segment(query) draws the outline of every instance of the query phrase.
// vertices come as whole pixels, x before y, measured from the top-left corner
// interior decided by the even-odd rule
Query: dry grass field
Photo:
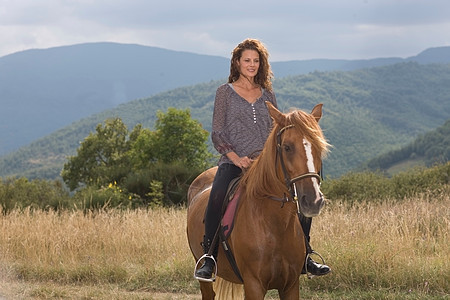
[[[153,209],[129,211],[114,210],[86,213],[79,211],[44,212],[40,211],[15,211],[0,217],[0,299],[80,299],[200,299],[198,284],[192,277],[194,261],[190,253],[185,234],[186,209]],[[333,272],[325,277],[301,280],[301,294],[303,299],[450,299],[450,249],[449,245],[450,213],[450,192],[446,190],[437,195],[424,195],[400,201],[386,201],[382,203],[367,202],[349,205],[336,200],[331,202],[319,217],[313,221],[312,244],[332,268]],[[277,299],[276,293],[271,292],[266,299]]]

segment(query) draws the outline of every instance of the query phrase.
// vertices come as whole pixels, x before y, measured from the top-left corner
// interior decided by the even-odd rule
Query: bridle
[[[315,178],[319,181],[319,185],[322,181],[322,177],[319,173],[309,172],[290,178],[286,168],[286,165],[284,161],[282,148],[281,147],[281,134],[288,129],[295,127],[295,126],[291,124],[284,127],[279,130],[277,134],[277,151],[276,160],[280,159],[281,169],[283,170],[284,180],[286,186],[288,190],[290,195],[290,200],[287,195],[284,195],[284,198],[277,198],[271,197],[271,199],[283,202],[280,207],[284,207],[284,203],[291,201],[296,203],[297,209],[297,216],[301,226],[304,231],[304,226],[302,219],[304,218],[302,213],[300,210],[300,204],[298,200],[297,190],[295,186],[295,183],[300,180],[308,178]],[[312,255],[310,254],[315,254],[321,258],[324,265],[325,261],[321,255],[313,250],[312,249],[307,236],[305,235],[305,239],[306,255],[305,262]],[[305,269],[309,279],[313,277],[308,272],[308,268],[306,263]],[[275,161],[275,168],[277,163]],[[322,169],[321,172],[323,174]]]
[[[284,131],[291,128],[296,127],[292,124],[284,127],[279,130],[276,137],[277,147],[277,151],[276,160],[279,158],[284,177],[285,184],[290,194],[292,201],[296,203],[297,207],[298,213],[300,213],[300,209],[298,201],[298,197],[296,188],[295,183],[298,181],[309,178],[316,178],[320,183],[322,180],[321,176],[317,173],[312,172],[308,172],[291,178],[290,177],[287,171],[284,158],[282,152],[281,137]],[[272,198],[272,199],[288,203],[289,199],[285,194],[285,198],[279,199],[281,198]]]
[[[276,162],[279,158],[283,173],[286,186],[290,194],[290,200],[287,195],[284,195],[284,198],[278,198],[270,197],[274,200],[281,201],[283,207],[285,203],[290,201],[295,202],[297,209],[297,216],[299,220],[301,226],[304,231],[304,225],[302,221],[303,215],[300,209],[300,205],[298,199],[297,190],[295,184],[297,181],[302,180],[308,178],[316,178],[320,185],[322,178],[320,174],[312,172],[308,172],[291,178],[288,173],[286,167],[282,152],[281,137],[284,131],[291,128],[296,127],[292,124],[284,127],[279,130],[277,134],[277,147]],[[305,262],[313,254],[318,255],[321,259],[323,264],[326,264],[322,256],[311,248],[308,237],[306,235],[304,236],[306,251],[306,255]],[[305,264],[305,269],[309,279],[315,275],[310,275],[308,272],[307,264]],[[321,172],[323,174],[322,169]]]

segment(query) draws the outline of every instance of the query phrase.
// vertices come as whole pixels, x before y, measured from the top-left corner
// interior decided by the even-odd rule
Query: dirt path
[[[166,293],[147,291],[130,291],[122,289],[116,285],[97,285],[93,286],[75,285],[60,285],[52,283],[38,283],[15,281],[0,278],[0,300],[47,299],[78,299],[113,300],[117,299],[132,300],[200,300],[202,296],[195,294],[173,293]]]

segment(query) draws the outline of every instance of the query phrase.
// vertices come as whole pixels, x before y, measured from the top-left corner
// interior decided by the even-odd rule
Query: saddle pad
[[[222,219],[222,229],[225,240],[229,237],[233,228],[234,223],[234,219],[236,211],[240,197],[241,189],[239,186],[231,199],[228,204]]]

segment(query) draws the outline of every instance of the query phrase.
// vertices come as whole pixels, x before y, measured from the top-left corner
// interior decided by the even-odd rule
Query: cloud
[[[449,35],[450,25],[450,2],[446,0],[325,0],[309,1],[287,0],[255,0],[220,2],[200,0],[196,1],[172,0],[159,1],[137,0],[0,0],[0,56],[31,48],[43,48],[80,43],[106,41],[154,46],[176,50],[229,57],[232,48],[246,37],[260,38],[268,47],[273,60],[284,60],[318,58],[346,58],[350,59],[395,56],[403,57],[413,55],[429,47],[450,45]]]

